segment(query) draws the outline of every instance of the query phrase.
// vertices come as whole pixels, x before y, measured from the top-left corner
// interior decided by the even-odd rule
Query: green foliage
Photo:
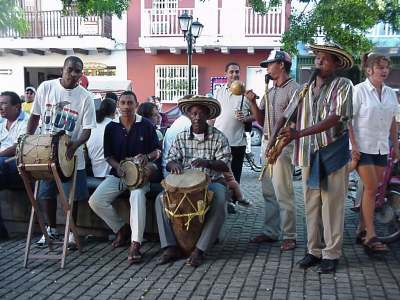
[[[0,30],[12,29],[20,33],[23,33],[27,31],[29,27],[27,22],[24,17],[23,12],[20,8],[15,5],[15,0],[0,0]]]
[[[349,51],[357,57],[362,53],[370,50],[374,46],[365,36],[366,32],[377,23],[382,22],[391,24],[395,30],[400,30],[400,5],[399,0],[309,0],[300,0],[306,4],[306,8],[300,11],[294,8],[290,17],[290,25],[289,29],[283,36],[282,42],[286,51],[293,53],[297,53],[296,47],[298,43],[310,43],[314,42],[316,36],[323,34],[327,41],[337,43]],[[263,0],[250,0],[250,3],[255,10],[260,13],[266,13],[270,7],[281,5],[281,0],[273,0],[268,3]]]
[[[92,15],[100,15],[109,14],[113,15],[114,14],[121,18],[122,13],[124,13],[128,8],[131,0],[62,0],[65,9],[73,7],[77,9],[78,13],[83,16]]]
[[[79,14],[83,16],[94,15],[114,14],[120,17],[128,8],[131,0],[61,0],[63,4],[64,10],[67,14],[67,9],[73,8],[77,10]],[[25,19],[22,9],[18,5],[16,0],[0,0],[0,30],[12,29],[18,32],[23,33],[27,31],[29,27],[28,23]]]

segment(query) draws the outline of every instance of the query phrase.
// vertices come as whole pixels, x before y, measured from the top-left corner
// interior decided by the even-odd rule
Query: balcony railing
[[[5,38],[9,37],[32,38],[54,37],[71,36],[101,36],[111,38],[112,36],[112,20],[111,16],[105,16],[101,17],[97,16],[81,17],[74,11],[69,11],[66,15],[61,11],[39,11],[37,12],[25,12],[25,17],[30,27],[28,32],[21,34],[11,29],[0,30],[0,38]]]
[[[252,7],[246,7],[245,12],[245,36],[279,36],[283,33],[284,29],[284,23],[282,19],[282,14],[281,9],[270,9],[267,14],[261,14],[255,13]]]
[[[196,16],[196,10],[192,8],[178,8],[174,9],[143,9],[142,37],[161,37],[182,36],[182,32],[180,30],[178,16],[182,14],[185,11],[192,15]],[[243,29],[245,37],[269,36],[273,37],[282,35],[284,31],[284,19],[285,15],[282,12],[281,8],[272,9],[265,15],[255,13],[251,7],[244,7],[242,13],[245,21],[245,25]],[[208,21],[206,20],[202,20],[206,27],[208,23],[216,25],[216,33],[222,36],[228,32],[223,32],[223,28],[226,27],[224,22],[231,22],[229,14],[224,12],[224,8],[219,8],[217,14],[210,14]],[[216,20],[211,20],[212,18],[216,18]]]
[[[144,9],[144,35],[147,36],[159,37],[176,36],[182,36],[182,31],[180,30],[178,17],[185,11],[192,15],[193,13],[193,9],[183,8],[178,8],[174,9]]]

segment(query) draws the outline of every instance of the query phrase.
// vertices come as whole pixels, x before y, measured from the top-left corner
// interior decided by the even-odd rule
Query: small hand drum
[[[214,192],[208,191],[208,185],[210,181],[208,175],[200,171],[194,170],[185,170],[181,175],[170,174],[161,182],[165,190],[163,197],[164,208],[166,213],[170,219],[177,242],[184,254],[188,255],[193,251],[198,240],[201,234],[205,216],[210,206]]]
[[[144,167],[139,165],[133,158],[129,158],[121,161],[120,163],[120,167],[124,173],[124,176],[121,177],[121,180],[126,187],[131,190],[142,187],[156,174],[157,170],[157,166],[152,162],[148,162]]]
[[[29,172],[34,179],[54,179],[51,170],[51,164],[54,163],[62,181],[65,182],[70,180],[73,174],[75,165],[74,159],[68,160],[66,156],[67,145],[70,141],[70,137],[64,133],[60,133],[55,135],[47,135],[43,134],[31,135],[24,135],[19,138],[16,151],[17,165],[18,166]]]

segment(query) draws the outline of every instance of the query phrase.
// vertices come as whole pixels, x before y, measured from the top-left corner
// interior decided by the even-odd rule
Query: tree
[[[95,15],[114,14],[121,18],[122,13],[128,9],[131,0],[60,0],[62,1],[65,12],[72,7],[76,9],[80,15],[84,16],[91,15]],[[0,0],[0,30],[11,29],[21,33],[26,32],[29,27],[28,23],[24,17],[23,11],[19,5],[17,0]]]
[[[356,56],[371,50],[373,44],[365,36],[368,30],[376,24],[380,22],[389,23],[395,31],[400,29],[400,5],[399,0],[296,0],[304,4],[304,8],[300,10],[293,8],[289,21],[290,23],[288,31],[284,33],[282,41],[284,49],[292,53],[297,53],[297,46],[299,42],[306,43],[312,43],[318,34],[323,33],[327,41],[337,43]],[[256,12],[265,13],[272,7],[281,6],[281,0],[272,0],[267,3],[265,0],[249,0],[250,4]]]
[[[120,18],[123,12],[127,10],[131,1],[129,0],[62,0],[64,9],[75,7],[80,15],[86,16],[89,15],[115,14]]]
[[[0,0],[0,8],[1,6],[0,15],[0,30],[12,29],[18,32],[26,32],[28,28],[28,24],[24,17],[22,9],[16,5],[16,0]]]

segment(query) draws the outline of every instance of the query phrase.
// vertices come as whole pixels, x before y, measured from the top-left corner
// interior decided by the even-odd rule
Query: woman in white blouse
[[[379,241],[376,236],[374,224],[374,220],[375,200],[379,184],[383,179],[385,166],[387,165],[387,157],[390,151],[389,146],[389,138],[391,139],[394,149],[394,159],[399,159],[399,151],[397,135],[397,127],[395,117],[398,110],[398,105],[395,92],[389,87],[384,84],[389,74],[390,60],[382,55],[372,53],[364,57],[364,62],[363,64],[367,79],[354,87],[353,104],[353,115],[352,130],[350,130],[350,137],[352,148],[352,160],[359,160],[356,169],[363,183],[364,187],[361,203],[360,223],[357,235],[357,241],[365,246],[368,251],[375,252],[384,252],[388,250],[387,246]]]
[[[103,178],[110,173],[111,167],[107,162],[104,157],[104,131],[107,124],[111,122],[114,118],[116,110],[116,102],[112,99],[106,98],[101,102],[99,110],[96,111],[96,117],[97,127],[92,130],[90,137],[86,144],[88,152],[88,155],[90,159],[93,173],[93,176],[97,178]]]

